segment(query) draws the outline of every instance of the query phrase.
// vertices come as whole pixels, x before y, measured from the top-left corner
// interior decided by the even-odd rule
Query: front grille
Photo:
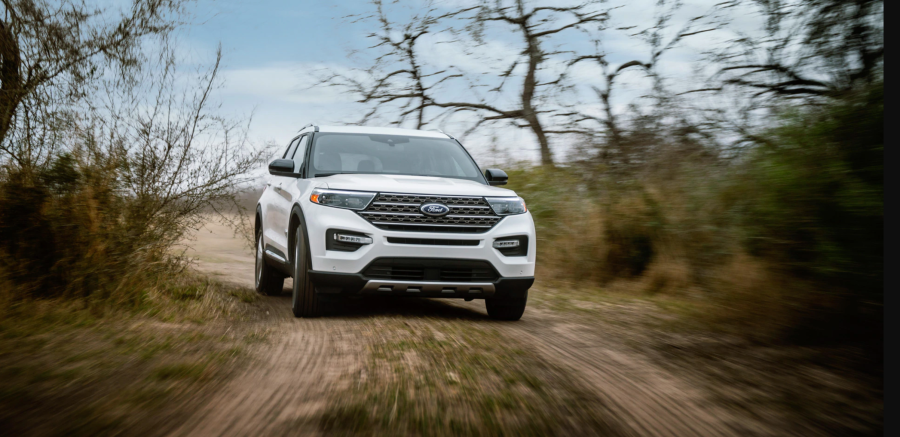
[[[440,280],[446,282],[467,282],[490,281],[496,279],[493,269],[489,267],[450,267],[446,268],[442,268],[440,274]]]
[[[379,193],[370,206],[360,213],[369,222],[381,229],[420,232],[480,233],[489,230],[501,220],[486,201],[480,197],[415,195],[407,194]],[[422,214],[418,207],[426,203],[440,203],[449,207],[449,213],[442,217],[432,217]]]
[[[424,280],[424,268],[420,266],[416,267],[383,265],[372,265],[365,272],[365,276],[372,278],[402,280]]]
[[[493,282],[500,276],[489,262],[480,260],[438,259],[392,258],[379,258],[374,261],[364,270],[363,275],[368,279],[382,279],[404,281],[457,282]]]

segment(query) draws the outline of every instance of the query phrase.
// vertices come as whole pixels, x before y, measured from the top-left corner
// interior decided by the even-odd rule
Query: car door
[[[283,176],[270,175],[267,185],[267,189],[264,194],[265,198],[264,209],[264,232],[267,245],[266,250],[275,249],[273,252],[286,260],[286,237],[285,233],[287,214],[284,210],[284,206],[283,185],[288,178]],[[293,155],[299,143],[299,137],[293,139],[281,157],[283,159],[290,159]]]
[[[301,193],[309,183],[306,179],[302,178],[302,171],[309,135],[303,135],[295,140],[296,144],[292,143],[289,153],[285,158],[293,160],[295,176],[280,176],[276,177],[278,181],[274,186],[274,192],[278,195],[273,198],[277,204],[273,208],[273,226],[278,226],[277,236],[273,238],[273,246],[284,254],[288,254],[288,231],[290,212]]]

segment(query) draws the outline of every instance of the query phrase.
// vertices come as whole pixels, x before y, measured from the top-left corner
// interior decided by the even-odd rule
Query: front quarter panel
[[[278,238],[278,226],[273,223],[275,212],[274,210],[277,206],[277,194],[275,194],[270,182],[268,182],[259,200],[259,208],[261,215],[261,225],[264,240],[264,244],[273,244]]]

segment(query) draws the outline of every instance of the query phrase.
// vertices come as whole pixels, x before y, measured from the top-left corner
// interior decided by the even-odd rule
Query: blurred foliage
[[[64,153],[57,157],[46,167],[31,172],[26,169],[14,169],[0,185],[0,257],[3,261],[3,274],[16,285],[10,292],[14,298],[62,296],[106,299],[129,277],[148,267],[147,262],[162,255],[162,249],[141,238],[141,233],[134,231],[138,224],[128,219],[127,210],[140,208],[135,199],[121,195],[115,182],[114,171],[77,160],[72,154]],[[139,298],[137,294],[127,299]]]
[[[666,156],[666,162],[648,162],[644,170],[624,175],[587,162],[558,168],[521,166],[510,171],[510,187],[525,198],[536,223],[538,238],[538,277],[545,280],[606,286],[613,281],[631,280],[640,292],[658,292],[670,284],[681,284],[671,292],[686,294],[694,290],[716,299],[730,314],[719,318],[729,323],[753,321],[757,328],[768,323],[777,334],[792,337],[802,331],[805,338],[836,335],[878,323],[883,293],[883,85],[876,85],[817,107],[795,108],[781,116],[779,124],[738,157],[710,160],[708,155]]]
[[[800,275],[809,276],[828,284],[845,288],[868,299],[881,300],[883,267],[883,86],[850,95],[831,106],[787,115],[783,124],[772,132],[767,144],[752,151],[732,183],[735,200],[734,213],[743,232],[743,241],[750,254],[771,259]]]

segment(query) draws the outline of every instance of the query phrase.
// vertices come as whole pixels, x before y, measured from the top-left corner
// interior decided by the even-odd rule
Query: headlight
[[[525,201],[520,197],[498,197],[494,198],[488,197],[486,199],[496,214],[501,215],[508,215],[521,214],[527,211]]]
[[[310,197],[310,201],[322,205],[357,210],[361,210],[367,207],[374,197],[375,193],[366,192],[346,191],[322,189],[314,189]]]

